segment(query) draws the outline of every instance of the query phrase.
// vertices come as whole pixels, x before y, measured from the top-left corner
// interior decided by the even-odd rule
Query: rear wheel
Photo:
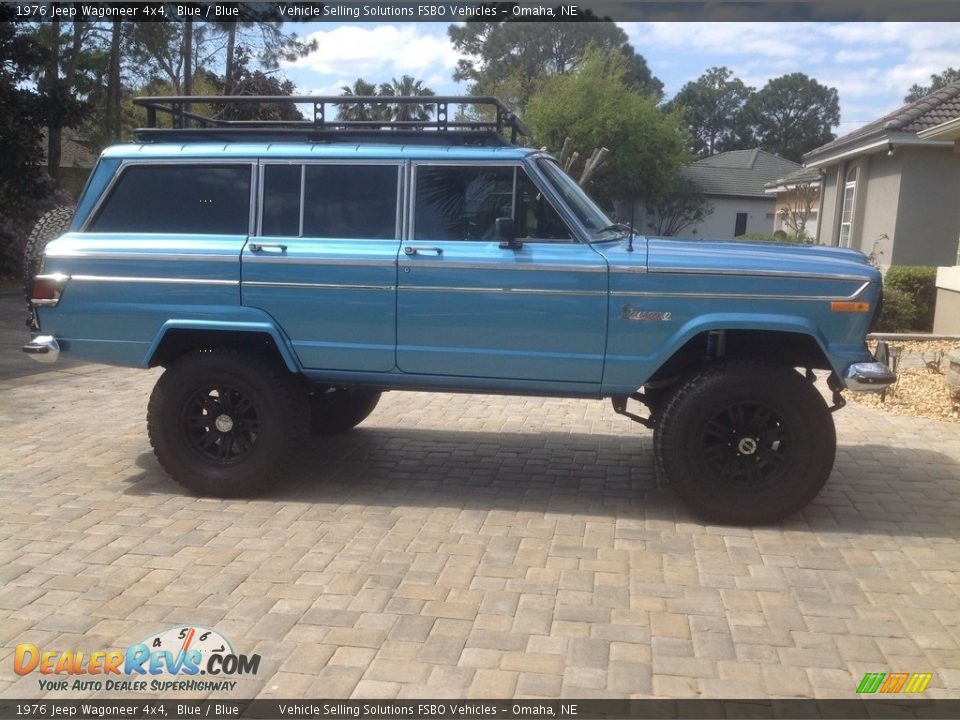
[[[309,423],[309,407],[301,385],[283,370],[260,358],[229,349],[215,349],[185,355],[167,369],[155,386],[148,407],[148,431],[154,451],[164,469],[180,484],[199,494],[226,497],[246,496],[262,492],[277,480],[299,455]]]
[[[671,397],[663,411],[655,442],[657,461],[679,497],[700,516],[708,521],[733,524],[764,524],[778,521],[801,510],[820,492],[832,469],[836,446],[834,425],[827,405],[812,384],[791,368],[750,363],[729,362],[716,365],[692,377]]]
[[[380,391],[357,388],[332,388],[325,390],[318,390],[310,396],[311,408],[311,431],[315,434],[334,434],[344,432],[358,425],[370,415],[377,405],[381,396]]]

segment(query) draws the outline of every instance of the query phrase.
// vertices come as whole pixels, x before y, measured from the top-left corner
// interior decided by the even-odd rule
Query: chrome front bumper
[[[845,374],[845,388],[855,391],[878,392],[882,391],[895,383],[897,379],[896,374],[889,369],[887,365],[881,362],[876,361],[872,362],[853,363],[849,366]]]
[[[52,363],[57,361],[60,353],[60,347],[54,336],[50,335],[41,335],[36,337],[29,343],[22,347],[22,351],[26,353],[39,362],[46,363]]]

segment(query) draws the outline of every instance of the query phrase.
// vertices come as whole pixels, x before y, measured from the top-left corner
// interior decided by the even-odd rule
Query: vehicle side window
[[[414,233],[415,239],[444,240],[477,240],[492,239],[495,220],[499,217],[513,217],[513,167],[494,167],[434,166],[424,165],[417,167]]]
[[[264,182],[261,227],[261,234],[265,236],[276,236],[295,237],[300,235],[301,207],[301,184],[303,169],[302,165],[271,165],[264,165]]]
[[[519,237],[530,241],[571,242],[573,237],[564,222],[521,167],[424,166],[417,167],[414,237],[419,240],[493,240],[495,219],[502,217],[513,217]]]
[[[355,239],[389,239],[397,237],[397,207],[398,167],[394,165],[324,165],[306,165],[303,216],[303,236],[309,237]]]
[[[543,194],[533,183],[524,170],[517,169],[517,195],[515,223],[518,237],[528,241],[571,242],[573,238],[567,226]]]
[[[225,165],[136,165],[126,168],[89,227],[92,232],[113,232],[247,235],[249,226],[251,167],[245,164]]]

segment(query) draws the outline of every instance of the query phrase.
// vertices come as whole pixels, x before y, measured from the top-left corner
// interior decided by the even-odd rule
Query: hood
[[[812,245],[705,240],[653,237],[649,238],[635,237],[634,242],[634,253],[628,253],[626,241],[600,248],[612,266],[633,267],[642,272],[640,265],[645,262],[647,272],[658,273],[728,274],[770,276],[811,276],[879,281],[881,277],[879,270],[869,264],[865,255],[858,250]]]

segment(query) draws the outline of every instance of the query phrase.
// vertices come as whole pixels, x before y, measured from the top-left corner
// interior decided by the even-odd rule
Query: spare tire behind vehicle
[[[38,220],[31,231],[24,249],[24,262],[23,269],[28,291],[33,278],[38,272],[45,247],[52,240],[66,232],[72,220],[75,210],[74,206],[57,206],[43,214]]]
[[[23,267],[25,300],[31,309],[31,323],[32,321],[32,309],[30,301],[34,276],[39,272],[44,250],[47,244],[67,231],[72,220],[75,210],[74,206],[57,206],[41,215],[31,231],[24,249]]]

